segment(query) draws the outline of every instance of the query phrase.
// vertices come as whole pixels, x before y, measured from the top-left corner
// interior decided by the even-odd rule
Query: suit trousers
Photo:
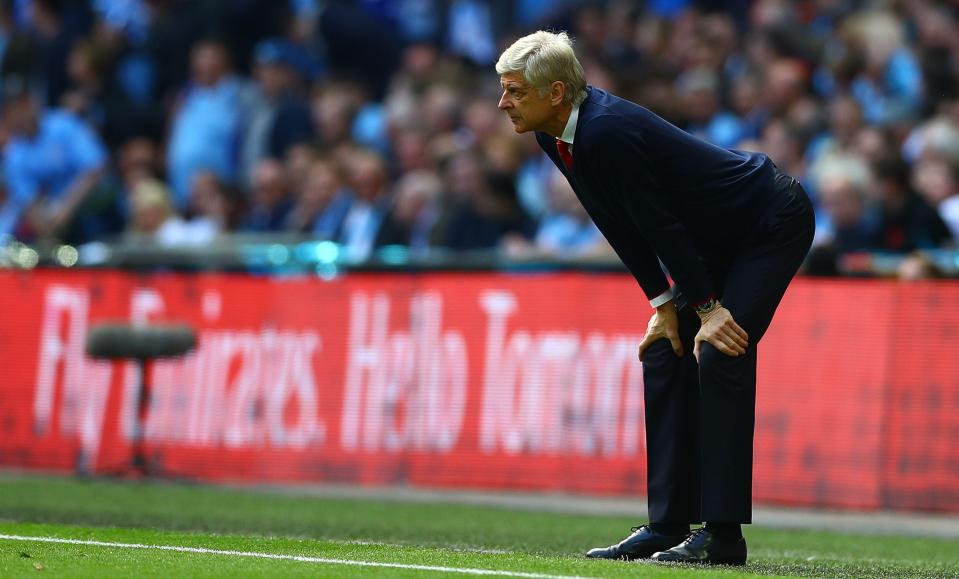
[[[749,346],[745,355],[730,357],[704,342],[698,364],[694,354],[694,338],[700,327],[698,316],[678,299],[680,332],[685,354],[678,358],[665,338],[650,345],[644,354],[643,367],[648,463],[648,502],[651,523],[751,522],[753,443],[755,411],[757,348],[787,288],[811,247],[815,224],[812,204],[797,180],[778,172],[775,181],[776,192],[789,200],[764,218],[716,275],[722,303],[748,335]]]

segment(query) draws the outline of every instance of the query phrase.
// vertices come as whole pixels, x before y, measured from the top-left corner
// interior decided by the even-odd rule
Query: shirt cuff
[[[671,287],[664,292],[658,296],[650,300],[650,305],[655,308],[660,306],[668,302],[673,299],[674,295],[673,288]]]

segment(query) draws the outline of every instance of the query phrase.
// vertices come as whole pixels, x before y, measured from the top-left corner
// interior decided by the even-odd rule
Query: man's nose
[[[510,104],[506,97],[506,95],[502,95],[500,99],[498,104],[498,108],[502,110],[506,110]]]

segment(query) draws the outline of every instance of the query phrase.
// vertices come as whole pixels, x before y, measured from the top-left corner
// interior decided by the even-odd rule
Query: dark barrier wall
[[[83,356],[84,337],[93,323],[107,320],[184,321],[197,326],[200,349],[183,359],[155,363],[148,371],[153,393],[145,428],[147,457],[161,473],[207,480],[326,482],[633,494],[645,493],[645,451],[641,368],[634,355],[650,310],[632,279],[616,274],[356,274],[329,281],[214,274],[141,276],[123,272],[53,270],[28,273],[0,272],[3,312],[0,318],[0,465],[69,471],[79,466],[106,473],[130,463],[139,378],[134,363],[93,361]],[[826,281],[803,279],[794,283],[761,347],[754,496],[759,502],[868,509],[901,508],[959,512],[959,283],[902,284],[879,281]]]

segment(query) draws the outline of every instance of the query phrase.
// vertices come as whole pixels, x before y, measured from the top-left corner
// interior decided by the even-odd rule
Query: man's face
[[[226,57],[224,50],[221,46],[213,44],[203,44],[196,47],[192,53],[191,62],[193,80],[199,85],[208,87],[216,85],[227,70]]]
[[[528,84],[524,78],[522,72],[510,72],[500,76],[503,92],[497,107],[508,114],[516,132],[521,133],[532,131],[541,130],[543,126],[552,116],[553,112],[549,93],[541,96],[538,90]]]
[[[274,97],[280,94],[292,84],[292,76],[288,68],[282,64],[270,62],[257,64],[254,70],[254,74],[264,93],[270,97]]]
[[[13,134],[20,135],[33,135],[37,130],[40,114],[40,107],[36,98],[30,95],[22,95],[15,98],[7,107],[5,113],[7,126]]]
[[[261,163],[256,170],[253,179],[253,188],[256,201],[270,207],[277,205],[286,197],[286,184],[285,186],[283,167],[277,162],[269,160]]]

